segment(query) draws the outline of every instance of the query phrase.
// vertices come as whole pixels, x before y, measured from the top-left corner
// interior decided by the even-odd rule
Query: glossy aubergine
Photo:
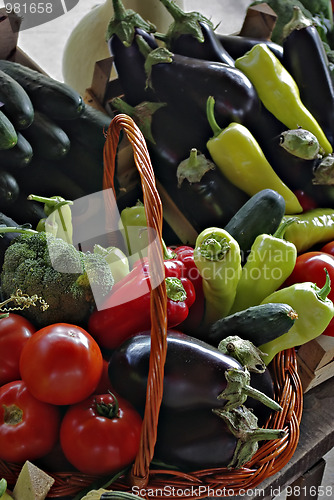
[[[328,59],[320,36],[315,26],[307,23],[303,27],[293,29],[283,41],[283,48],[284,54],[282,62],[297,83],[300,93],[301,99],[304,104],[317,120],[331,144],[334,145],[334,87],[330,71],[328,65]]]
[[[0,268],[2,268],[4,256],[6,250],[13,240],[21,234],[17,233],[12,232],[14,233],[3,233],[1,238],[0,239]],[[19,227],[19,224],[16,222],[10,217],[1,212],[0,213],[0,225],[10,227]]]
[[[187,12],[183,11],[173,0],[160,0],[174,20],[170,25],[164,40],[167,48],[175,53],[187,56],[206,60],[219,61],[229,65],[234,66],[234,60],[221,44],[218,39],[214,31],[214,27],[210,20],[197,11]]]
[[[199,25],[204,38],[203,43],[190,34],[182,34],[176,38],[171,39],[169,46],[171,51],[177,54],[200,59],[221,62],[229,65],[230,66],[234,66],[234,59],[222,45],[214,31],[209,24],[200,20]]]
[[[160,412],[157,436],[157,441],[155,447],[155,458],[166,464],[171,464],[184,470],[194,470],[227,466],[231,462],[237,443],[237,439],[229,430],[225,422],[217,415],[206,410],[198,410],[196,411],[183,411],[170,413],[165,411]]]
[[[283,47],[280,45],[270,40],[256,39],[249,37],[242,36],[236,35],[231,35],[216,33],[216,37],[224,48],[231,56],[234,60],[242,56],[255,45],[259,43],[265,43],[273,52],[280,61],[283,57]]]
[[[126,100],[129,104],[134,106],[145,100],[153,100],[153,92],[146,88],[146,75],[144,67],[145,57],[141,52],[137,42],[137,36],[141,36],[152,50],[159,46],[153,35],[150,34],[140,28],[135,28],[135,36],[130,46],[126,46],[117,35],[113,35],[108,42],[109,51],[114,60],[115,68]]]
[[[191,118],[194,109],[198,110],[204,119],[206,115],[206,108],[208,96],[213,96],[216,103],[215,107],[216,119],[220,127],[225,127],[233,121],[244,124],[246,126],[253,124],[260,109],[260,102],[254,87],[247,77],[238,69],[219,62],[206,61],[176,54],[170,52],[166,54],[169,62],[162,62],[154,61],[154,56],[159,54],[155,51],[151,52],[146,59],[147,66],[151,66],[149,78],[150,86],[155,91],[156,100],[169,103],[174,106],[181,106]],[[153,62],[151,65],[148,58]]]
[[[206,410],[210,412],[216,408],[222,408],[227,402],[223,399],[217,399],[226,387],[225,370],[242,367],[234,358],[224,354],[214,347],[200,340],[170,329],[167,336],[167,353],[164,372],[164,388],[161,411],[193,411]],[[146,332],[135,336],[125,342],[113,352],[110,358],[108,370],[110,381],[115,391],[126,399],[143,415],[145,404],[147,380],[151,342],[150,334]],[[273,394],[273,382],[267,369],[263,374],[251,373],[251,385],[272,398]],[[269,415],[270,410],[262,404],[249,397],[245,403],[247,407],[253,407],[259,419],[263,420]]]
[[[144,133],[155,174],[177,206],[197,231],[200,231],[212,224],[219,226],[225,225],[249,197],[227,180],[211,161],[211,169],[204,172],[199,168],[193,168],[192,173],[198,172],[197,180],[185,178],[179,185],[177,174],[179,164],[188,158],[193,147],[209,159],[206,143],[210,136],[211,130],[208,121],[201,116],[198,111],[194,110],[191,117],[180,107],[174,107],[169,104],[154,110],[151,115],[150,106],[156,103],[143,103],[136,107],[129,107],[122,99],[116,98],[111,102],[116,109],[132,116]],[[149,127],[143,124],[143,119],[151,116],[151,122]]]

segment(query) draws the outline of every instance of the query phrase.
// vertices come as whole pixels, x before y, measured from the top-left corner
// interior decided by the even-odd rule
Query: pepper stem
[[[199,250],[200,254],[205,258],[209,260],[215,261],[219,261],[224,259],[226,255],[230,250],[230,244],[226,237],[219,237],[214,233],[213,233],[203,240],[200,245]]]
[[[287,228],[293,223],[297,220],[297,219],[293,217],[288,217],[290,218],[285,219],[279,226],[275,233],[274,232],[273,237],[280,239],[283,239],[285,233]]]
[[[169,299],[176,302],[182,302],[186,300],[187,296],[187,294],[180,279],[175,277],[168,277],[166,278],[165,279],[166,287],[166,291],[168,299]]]
[[[32,229],[27,227],[22,226],[16,227],[1,225],[0,226],[0,238],[2,233],[15,233],[32,235],[38,233],[38,231]]]
[[[325,283],[323,287],[317,291],[317,296],[319,299],[320,300],[325,301],[331,290],[331,282],[329,274],[327,269],[325,267],[324,270],[326,274],[326,279]]]
[[[215,118],[214,112],[215,100],[213,96],[209,96],[207,100],[206,109],[206,113],[209,124],[213,132],[213,137],[217,137],[222,131],[221,126],[220,128]]]

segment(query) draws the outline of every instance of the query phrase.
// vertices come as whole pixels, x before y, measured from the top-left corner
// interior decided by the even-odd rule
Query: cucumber
[[[20,236],[20,233],[16,233],[12,232],[14,233],[4,233],[0,239],[0,267],[1,269],[3,265],[4,255],[6,251],[6,250],[13,240],[19,236]],[[9,217],[5,214],[1,212],[0,213],[0,225],[6,226],[9,227],[17,227],[20,225],[15,221]]]
[[[4,113],[0,110],[0,150],[6,150],[14,147],[17,142],[17,134],[15,129],[12,123]]]
[[[58,124],[63,128],[70,138],[70,140],[74,139],[83,146],[84,150],[100,157],[98,158],[103,158],[103,150],[106,140],[105,135],[112,119],[109,115],[88,105],[87,105],[81,114],[77,119],[71,121],[67,120],[57,121]]]
[[[16,179],[13,175],[6,171],[0,168],[0,207],[3,208],[12,203],[15,202],[19,195],[19,186]]]
[[[237,335],[243,339],[251,341],[256,347],[268,342],[286,333],[293,325],[298,315],[290,305],[283,303],[268,303],[253,306],[220,319],[211,325],[208,336],[208,341],[214,345],[218,345],[220,341],[229,336]]]
[[[25,138],[31,145],[33,150],[34,156],[49,160],[58,160],[64,157],[70,149],[70,140],[68,136],[62,128],[56,124],[57,123],[41,112],[35,110],[34,120],[31,126],[22,132]]]
[[[34,116],[34,109],[31,100],[26,92],[23,88],[14,78],[2,71],[0,71],[0,101],[4,103],[3,111],[12,123],[17,131],[28,127],[32,123]]]
[[[83,100],[79,93],[66,84],[25,66],[21,64],[6,60],[0,60],[0,70],[15,79],[23,88],[31,99],[34,108],[44,113],[48,116],[55,119],[74,119],[78,117],[83,110],[85,105]]]
[[[17,132],[17,142],[15,146],[10,149],[0,151],[0,164],[6,168],[19,168],[27,166],[31,162],[33,155],[33,150],[30,144],[20,132]]]
[[[279,193],[271,189],[264,189],[254,195],[238,210],[225,227],[229,234],[235,238],[239,245],[243,262],[246,261],[252,245],[256,237],[261,234],[273,234],[279,226],[285,213],[285,200]]]

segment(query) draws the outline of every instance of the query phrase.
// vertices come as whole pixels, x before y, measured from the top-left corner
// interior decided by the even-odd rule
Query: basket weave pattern
[[[193,489],[195,498],[204,498],[216,491],[221,496],[237,495],[240,491],[253,488],[260,484],[263,480],[279,471],[290,460],[298,443],[303,397],[301,382],[298,376],[295,349],[290,349],[279,353],[271,363],[275,388],[275,399],[283,408],[283,412],[273,412],[266,426],[270,428],[287,430],[287,434],[282,439],[264,442],[248,464],[240,469],[219,468],[185,473],[174,470],[154,469],[151,465],[156,439],[158,419],[163,390],[163,376],[167,347],[167,301],[165,285],[163,280],[159,285],[153,288],[151,294],[151,350],[147,390],[146,404],[139,450],[130,474],[113,483],[112,489],[130,490],[133,485],[150,490],[149,497],[153,499],[165,497],[164,490],[165,486],[177,489],[177,499],[190,498],[189,489]],[[124,132],[132,147],[135,164],[140,175],[144,204],[148,225],[158,237],[149,241],[148,254],[149,266],[151,277],[163,272],[163,254],[161,242],[163,216],[162,205],[155,183],[155,179],[144,137],[134,121],[128,115],[118,114],[113,118],[106,134],[104,153],[104,170],[103,185],[106,195],[106,215],[111,221],[114,215],[115,197],[114,177],[116,156],[120,132]],[[73,472],[48,472],[54,477],[55,482],[49,493],[49,498],[71,497],[94,482],[98,477],[71,471]],[[6,478],[9,485],[14,485],[21,466],[0,461],[0,477]]]

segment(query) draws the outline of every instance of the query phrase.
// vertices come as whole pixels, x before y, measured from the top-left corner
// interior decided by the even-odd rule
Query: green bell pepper
[[[297,250],[294,244],[283,239],[286,228],[294,222],[294,218],[287,218],[284,223],[280,225],[274,235],[262,234],[256,237],[243,269],[237,288],[235,300],[231,309],[230,314],[234,313],[259,304],[270,294],[279,288],[293,271],[297,257]]]
[[[275,55],[265,43],[259,43],[235,61],[235,67],[242,71],[250,80],[256,89],[260,99],[265,107],[281,122],[290,129],[296,129],[300,127],[311,132],[315,135],[324,154],[332,154],[332,147],[318,122],[301,101],[299,89],[294,79]]]
[[[326,282],[322,290],[312,282],[297,283],[288,287],[282,288],[267,297],[262,303],[281,302],[289,304],[298,313],[298,318],[288,332],[277,338],[269,342],[259,346],[259,350],[266,354],[264,361],[267,365],[279,351],[283,350],[301,345],[321,335],[332,319],[334,315],[334,307],[333,302],[327,297],[331,289],[329,274],[325,268],[326,276]]]
[[[202,231],[197,237],[194,249],[193,258],[196,265],[202,278],[202,283],[205,302],[205,309],[203,321],[203,326],[207,326],[228,314],[234,302],[237,286],[242,272],[240,247],[236,240],[224,229],[214,227],[210,227]]]
[[[215,101],[213,97],[209,97],[207,101],[207,118],[214,134],[207,142],[207,147],[212,159],[223,174],[233,184],[246,193],[251,196],[264,189],[269,188],[274,190],[280,194],[285,200],[286,205],[285,209],[285,213],[289,214],[302,212],[302,208],[296,196],[280,178],[276,173],[267,160],[259,144],[249,130],[243,125],[238,123],[232,122],[224,129],[220,128],[215,119],[213,110]]]

